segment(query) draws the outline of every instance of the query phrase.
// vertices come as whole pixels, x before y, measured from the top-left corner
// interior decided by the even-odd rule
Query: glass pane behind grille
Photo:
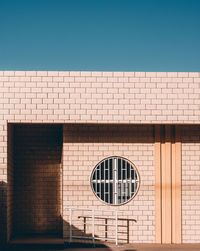
[[[109,157],[109,158],[102,160],[94,169],[91,176],[91,186],[93,191],[98,198],[102,201],[112,205],[118,205],[123,204],[127,202],[136,195],[139,188],[140,181],[140,177],[137,168],[128,160],[121,157]]]

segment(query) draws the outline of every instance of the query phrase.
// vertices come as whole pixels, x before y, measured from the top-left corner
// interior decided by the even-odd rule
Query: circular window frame
[[[120,206],[124,205],[128,203],[135,198],[139,191],[141,183],[141,177],[137,167],[136,166],[133,162],[126,158],[121,156],[111,156],[107,157],[98,162],[92,170],[90,177],[90,186],[92,190],[92,191],[99,201],[100,201],[107,205],[112,206]],[[128,200],[123,202],[119,204],[112,204],[101,199],[97,194],[93,188],[93,175],[98,166],[99,166],[105,161],[111,159],[115,159],[115,158],[124,160],[125,161],[130,164],[131,167],[134,168],[138,176],[138,179],[136,191]]]

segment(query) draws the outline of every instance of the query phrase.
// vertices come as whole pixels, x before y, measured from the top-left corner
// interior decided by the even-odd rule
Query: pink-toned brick
[[[82,71],[80,75],[83,77],[88,77],[92,76],[92,73],[88,71],[84,71],[83,73]]]
[[[189,74],[188,72],[178,72],[178,77],[184,77],[182,78],[186,77],[187,78]]]
[[[81,72],[79,71],[71,71],[70,70],[69,75],[73,77],[77,77],[81,76]]]
[[[58,71],[48,71],[47,74],[49,77],[57,77],[59,75]]]
[[[10,80],[11,79],[7,76],[0,76],[0,82],[6,82]]]
[[[167,72],[157,72],[157,77],[159,77],[163,78],[167,77]]]
[[[3,76],[9,76],[7,77],[11,76],[14,76],[15,74],[15,72],[13,71],[3,71]]]
[[[14,74],[16,76],[26,76],[26,72],[24,71],[15,71]]]
[[[75,77],[75,82],[82,83],[84,83],[86,81],[85,77],[79,76],[81,77]]]
[[[108,83],[117,83],[118,82],[118,78],[116,77],[108,77]]]
[[[70,72],[64,71],[59,71],[58,74],[59,72],[59,76],[63,77],[68,76],[70,76]]]
[[[0,142],[4,155],[0,157],[0,163],[7,163],[7,122],[18,123],[67,123],[108,124],[112,125],[127,124],[151,124],[160,123],[199,124],[200,110],[199,112],[200,78],[200,73],[154,72],[78,72],[16,71],[5,71],[0,73]],[[73,148],[69,142],[68,147],[72,147],[69,153],[73,160],[69,166],[73,167],[88,166],[101,159],[102,155],[113,152],[127,156],[134,156],[138,164],[146,174],[142,174],[147,186],[152,186],[152,180],[147,177],[153,176],[153,155],[146,144],[146,149],[132,149],[134,144],[100,144],[96,142],[91,145],[80,144],[78,151],[75,142]],[[182,174],[187,180],[187,186],[183,192],[184,200],[191,202],[191,206],[183,207],[183,211],[190,211],[184,214],[183,241],[198,241],[198,225],[194,223],[200,220],[198,202],[198,173],[195,173],[195,168],[198,169],[200,163],[199,158],[200,150],[196,148],[197,141],[194,145],[183,143],[186,154],[183,161],[184,166],[194,168]],[[146,210],[153,212],[152,204],[147,204],[153,201],[153,188],[145,193],[141,190],[144,201],[138,201],[136,213],[141,216],[137,229],[144,236],[140,239],[137,234],[131,238],[136,241],[147,241],[152,242],[154,238],[154,230],[146,227],[152,225],[154,221],[153,215]],[[90,198],[88,181],[89,169],[84,171],[77,169],[83,177],[81,184],[83,190],[78,190],[77,198],[81,200],[81,196],[86,199]],[[7,179],[6,167],[0,169],[0,175],[4,174],[4,179]],[[68,203],[69,198],[76,192],[75,188],[72,194],[65,198],[63,203]],[[78,200],[73,199],[74,205],[86,205]],[[96,155],[89,155],[90,151],[95,151]],[[71,186],[77,181],[73,178]],[[98,201],[93,203],[94,207],[98,205]],[[81,159],[77,160],[77,151]],[[200,130],[195,130],[197,135]],[[190,233],[191,227],[195,227]],[[149,166],[152,168],[150,173]]]
[[[176,72],[168,72],[167,75],[168,77],[173,78],[177,78],[178,77],[178,73]]]
[[[44,76],[43,78],[42,76],[42,81],[44,82],[52,82],[53,81],[53,77],[48,76]],[[41,82],[41,81],[37,80],[40,82]]]
[[[129,82],[133,83],[137,82],[137,84],[140,80],[140,78],[136,77],[130,77],[129,80]]]

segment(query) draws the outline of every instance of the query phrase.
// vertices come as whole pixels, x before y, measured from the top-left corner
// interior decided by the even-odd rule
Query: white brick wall
[[[116,122],[131,123],[170,123],[183,122],[198,123],[200,113],[199,109],[200,77],[200,73],[177,73],[113,72],[10,72],[3,71],[0,76],[1,100],[1,104],[0,117],[1,121],[18,122],[53,121],[58,122],[105,122],[112,123]]]
[[[7,166],[7,122],[14,123],[52,123],[50,122],[60,123],[130,123],[194,123],[198,124],[200,116],[200,73],[154,72],[67,72],[27,71],[0,71],[0,125],[1,129],[0,138],[1,145],[0,152],[0,168],[4,170],[0,177],[3,180],[7,180],[6,172]]]
[[[7,182],[7,123],[85,123],[108,124],[177,124],[200,124],[200,73],[154,72],[70,72],[24,71],[0,71],[0,181]],[[183,238],[184,242],[192,242],[197,241],[199,234],[198,222],[199,212],[198,206],[199,190],[198,175],[199,141],[195,142],[195,135],[194,142],[184,142],[182,155],[183,159],[183,212]],[[143,231],[144,241],[153,242],[154,230],[148,228],[146,229],[136,229],[136,231]],[[132,154],[129,152],[138,152],[135,148],[126,150],[128,146],[123,145],[120,151],[132,160]],[[151,166],[149,159],[136,165],[141,165],[141,170],[147,165]],[[152,151],[152,145],[148,143],[147,153]],[[100,159],[96,158],[90,164],[90,168]],[[187,205],[187,199],[189,195],[192,199],[190,201],[191,205]],[[97,152],[104,156],[104,151],[97,148]],[[119,145],[115,144],[111,147],[117,151]],[[196,150],[189,149],[193,143]],[[136,232],[134,236],[138,241],[139,236]],[[152,196],[152,190],[150,189],[148,196]],[[105,149],[111,154],[114,150]],[[153,219],[147,217],[148,223]],[[142,224],[146,224],[146,218]],[[191,171],[190,175],[185,173]],[[195,182],[191,185],[191,180]],[[76,144],[74,149],[77,151]],[[147,191],[145,190],[144,199]],[[134,143],[132,147],[136,147]],[[5,192],[2,196],[6,196]],[[194,219],[196,223],[192,223]]]
[[[120,210],[124,210],[123,214],[124,218],[136,219],[138,223],[130,223],[130,242],[155,242],[155,204],[154,185],[155,181],[154,166],[154,144],[147,141],[153,140],[153,132],[151,127],[151,131],[147,132],[149,136],[145,136],[145,128],[143,129],[141,134],[140,129],[132,130],[132,136],[126,137],[121,136],[126,134],[127,128],[118,129],[118,140],[116,140],[116,132],[112,134],[112,129],[106,126],[102,132],[100,128],[86,127],[84,131],[80,132],[80,129],[75,129],[71,128],[66,125],[64,128],[63,164],[63,207],[71,206],[85,208],[108,209],[115,210],[116,206],[106,206],[103,202],[99,201],[93,193],[90,184],[90,176],[93,169],[99,161],[107,157],[115,155],[125,157],[134,163],[138,169],[141,176],[141,185],[138,193],[135,198],[125,205],[117,207]],[[64,228],[64,235],[65,237],[69,235],[67,224]],[[66,211],[63,219],[69,222]],[[141,136],[143,141],[147,143],[141,143]],[[141,135],[139,140],[137,133]],[[90,138],[90,142],[88,142],[88,135]],[[129,142],[125,143],[129,138]],[[136,143],[137,139],[139,143]]]
[[[186,130],[190,128],[185,126],[185,131],[183,128],[183,132],[182,157],[182,239],[183,243],[191,243],[200,242],[200,126],[192,127],[194,129]]]

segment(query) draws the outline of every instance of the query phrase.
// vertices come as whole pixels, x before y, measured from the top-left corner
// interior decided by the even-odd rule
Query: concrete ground
[[[190,244],[170,245],[150,244],[129,244],[119,245],[117,248],[115,245],[111,244],[107,244],[105,245],[100,246],[102,247],[97,247],[93,248],[89,246],[84,246],[74,247],[58,245],[10,245],[12,246],[6,248],[0,249],[2,251],[54,251],[58,251],[56,250],[65,251],[95,251],[93,250],[100,251],[161,251],[194,251],[200,251],[200,244]]]
[[[100,251],[161,251],[194,251],[200,251],[200,244],[190,244],[172,245],[168,245],[150,244],[126,244],[128,245],[118,246],[119,247],[114,246],[110,246],[106,248],[100,248],[86,249],[91,251],[95,249],[95,250]],[[73,248],[69,248],[68,251],[84,251],[83,247],[82,249],[78,248],[79,249]]]

